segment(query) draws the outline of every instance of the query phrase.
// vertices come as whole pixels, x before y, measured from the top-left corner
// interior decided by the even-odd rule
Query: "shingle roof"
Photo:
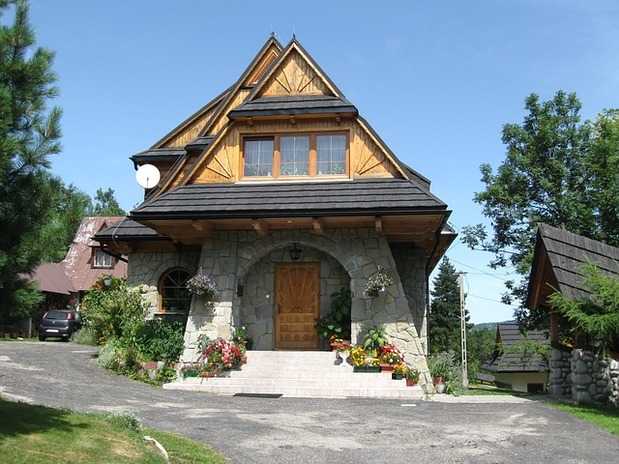
[[[274,115],[319,114],[330,113],[348,113],[357,114],[357,110],[355,106],[344,98],[324,95],[300,95],[292,96],[263,97],[240,105],[228,113],[228,117],[233,120],[242,117]]]
[[[196,150],[203,150],[207,148],[212,142],[216,137],[213,135],[209,135],[203,136],[198,137],[190,142],[185,146],[186,151]]]
[[[138,162],[161,161],[171,160],[172,161],[185,154],[185,149],[181,148],[158,148],[156,149],[151,149],[140,152],[130,157],[130,158],[134,163]]]
[[[588,263],[596,265],[602,273],[619,279],[619,249],[599,241],[594,240],[545,224],[540,224],[538,228],[538,246],[536,246],[536,254],[540,252],[545,251],[549,261],[561,293],[568,298],[577,299],[588,298],[589,292],[584,286],[583,272],[583,266]],[[531,295],[531,283],[528,291]],[[534,268],[532,274],[536,273]]]
[[[396,213],[406,213],[431,210],[446,210],[446,204],[414,182],[401,179],[367,180],[319,182],[277,182],[265,184],[195,184],[178,187],[152,200],[147,201],[131,212],[131,218],[142,219],[159,217],[180,218],[228,218],[232,217],[241,218],[296,216]]]
[[[142,240],[165,240],[167,237],[146,226],[128,218],[124,218],[122,221],[104,229],[95,235],[95,239],[105,241],[111,241],[115,239],[129,240],[133,239]]]
[[[548,370],[547,362],[540,355],[536,354],[523,358],[522,353],[511,351],[521,342],[527,340],[545,344],[549,343],[547,334],[543,331],[527,331],[526,336],[521,333],[519,325],[516,321],[510,321],[497,324],[497,341],[500,340],[503,352],[490,362],[484,365],[485,369],[496,372],[536,372]]]

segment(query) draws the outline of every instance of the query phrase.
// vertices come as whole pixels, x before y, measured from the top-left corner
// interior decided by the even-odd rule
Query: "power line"
[[[514,309],[518,309],[518,307],[507,304],[499,300],[497,300],[490,298],[470,293],[466,295],[469,296],[476,298],[493,302],[498,303],[503,305]]]
[[[453,258],[450,258],[450,260],[458,264],[477,271],[482,274],[496,279],[502,281],[504,281],[504,279],[496,275],[470,265],[459,261]],[[505,277],[512,275],[516,275],[516,273],[509,273],[505,274],[500,274],[498,275],[503,275]]]

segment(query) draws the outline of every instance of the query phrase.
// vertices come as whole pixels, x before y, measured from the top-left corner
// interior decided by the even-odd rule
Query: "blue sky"
[[[129,156],[147,147],[237,78],[272,30],[284,44],[293,32],[402,160],[432,179],[432,190],[454,210],[451,219],[456,228],[483,221],[479,207],[472,202],[473,193],[481,189],[479,165],[487,161],[495,166],[505,157],[500,138],[502,124],[522,120],[524,97],[533,91],[548,99],[557,90],[575,91],[583,102],[583,115],[588,119],[604,108],[619,107],[619,5],[618,1],[519,0],[418,2],[278,2],[135,1],[32,0],[31,14],[39,43],[57,52],[55,66],[62,95],[56,101],[63,109],[63,153],[53,160],[53,172],[92,195],[98,187],[113,187],[123,207],[130,210],[141,199]],[[470,298],[466,301],[474,322],[501,321],[512,317],[512,309],[492,300],[499,300],[505,270],[494,272],[487,267],[488,256],[454,243],[448,254],[460,269],[471,273],[467,276]]]

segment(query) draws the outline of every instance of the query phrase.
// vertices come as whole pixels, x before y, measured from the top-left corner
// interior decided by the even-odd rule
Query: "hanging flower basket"
[[[186,282],[186,288],[192,295],[203,296],[209,301],[214,301],[216,294],[216,284],[214,280],[210,275],[206,273],[200,268],[197,273]]]
[[[393,278],[380,266],[378,266],[378,270],[368,278],[368,281],[366,285],[365,294],[371,298],[375,298],[379,296],[386,291],[387,288],[393,285]]]

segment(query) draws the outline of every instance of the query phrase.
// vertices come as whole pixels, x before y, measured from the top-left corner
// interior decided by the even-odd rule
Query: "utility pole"
[[[467,344],[465,304],[464,281],[465,272],[458,272],[458,279],[460,298],[460,316],[461,338],[461,354],[462,376],[462,383],[464,388],[468,388],[469,383],[468,380]]]

